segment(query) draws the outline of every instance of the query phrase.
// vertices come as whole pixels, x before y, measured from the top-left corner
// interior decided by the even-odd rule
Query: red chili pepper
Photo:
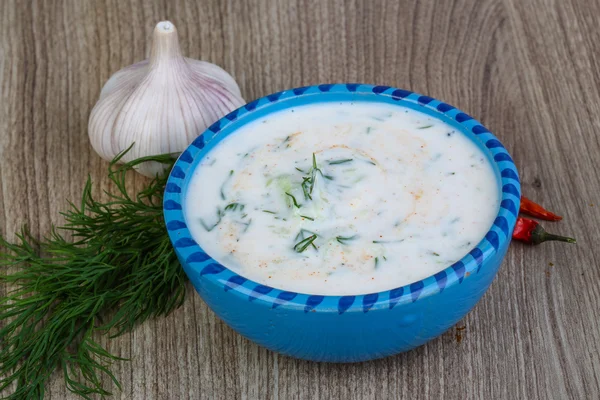
[[[536,245],[546,241],[561,241],[571,243],[576,243],[576,240],[572,238],[555,235],[546,232],[537,221],[528,218],[518,217],[512,237],[517,240],[530,244]]]
[[[521,198],[520,212],[540,219],[551,221],[558,221],[563,218],[545,209],[541,206],[523,196]]]

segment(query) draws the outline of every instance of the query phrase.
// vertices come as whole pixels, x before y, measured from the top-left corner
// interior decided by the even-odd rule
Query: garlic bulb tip
[[[156,28],[162,31],[167,32],[174,30],[174,25],[169,21],[162,21],[157,24]]]

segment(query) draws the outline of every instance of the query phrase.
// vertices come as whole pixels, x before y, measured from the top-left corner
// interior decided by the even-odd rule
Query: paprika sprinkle
[[[540,219],[551,221],[558,221],[563,218],[545,209],[538,204],[530,200],[523,195],[521,198],[520,212]]]
[[[528,218],[518,217],[512,237],[516,240],[524,242],[528,244],[536,245],[546,241],[561,241],[571,243],[576,243],[575,239],[547,233],[537,221]]]

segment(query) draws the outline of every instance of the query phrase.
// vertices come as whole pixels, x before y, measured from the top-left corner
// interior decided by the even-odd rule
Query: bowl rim
[[[172,169],[167,182],[163,201],[164,217],[170,240],[185,271],[197,289],[204,284],[216,285],[225,292],[273,309],[280,307],[308,312],[333,312],[341,314],[348,312],[367,312],[377,309],[391,309],[399,304],[415,302],[459,284],[480,272],[487,262],[510,243],[520,204],[520,183],[516,167],[511,157],[500,141],[484,126],[467,114],[448,104],[428,96],[398,88],[358,83],[337,83],[299,87],[278,92],[256,99],[231,112],[213,124],[182,152]],[[241,276],[212,259],[195,241],[187,227],[184,210],[183,185],[192,176],[196,166],[195,160],[203,158],[213,148],[205,149],[206,145],[215,141],[213,146],[229,135],[218,135],[225,128],[239,125],[239,121],[255,112],[290,99],[318,95],[323,96],[324,102],[332,94],[351,96],[373,96],[369,100],[396,104],[424,112],[433,117],[457,125],[473,141],[479,140],[479,147],[483,152],[488,151],[488,158],[499,173],[499,184],[502,195],[498,213],[490,229],[479,243],[459,261],[436,273],[418,281],[399,287],[378,292],[352,295],[321,295],[292,292],[264,285]],[[252,116],[245,121],[253,121]],[[378,96],[380,100],[372,100]]]

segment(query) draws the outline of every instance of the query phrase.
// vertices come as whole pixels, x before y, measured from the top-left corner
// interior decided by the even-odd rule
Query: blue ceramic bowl
[[[465,316],[482,296],[494,278],[509,246],[520,203],[520,185],[516,168],[506,149],[485,127],[468,115],[448,104],[406,90],[362,84],[325,84],[287,90],[255,100],[229,114],[211,126],[182,153],[171,172],[164,197],[164,214],[170,238],[181,263],[198,293],[215,313],[240,334],[271,350],[302,359],[333,362],[354,362],[383,357],[412,349],[440,335]],[[447,123],[462,132],[486,154],[493,166],[502,197],[498,215],[484,239],[461,260],[434,275],[408,285],[381,292],[347,296],[310,295],[281,290],[254,282],[233,272],[214,260],[193,240],[187,227],[184,202],[190,178],[200,162],[219,142],[245,124],[280,110],[307,104],[340,101],[365,101],[398,105],[417,110]]]

